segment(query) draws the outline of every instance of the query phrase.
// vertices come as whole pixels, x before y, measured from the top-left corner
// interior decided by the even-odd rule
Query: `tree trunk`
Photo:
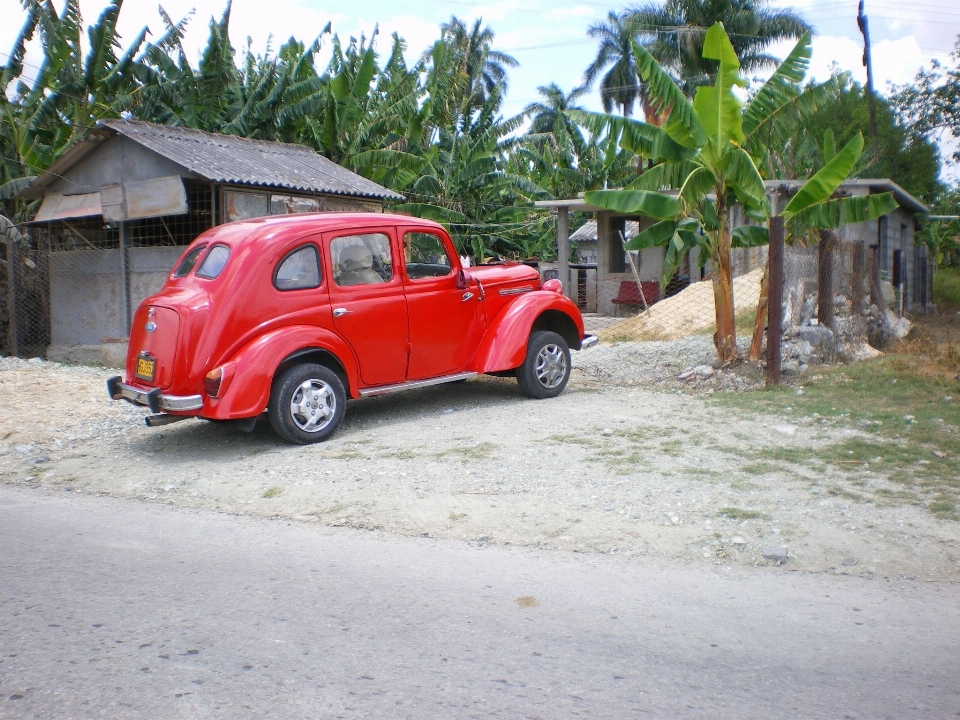
[[[754,330],[749,352],[749,359],[754,362],[759,362],[761,354],[761,348],[763,335],[768,315],[769,265],[769,255],[764,266],[764,271],[761,282],[756,314]]]
[[[714,260],[715,265],[712,275],[715,304],[716,330],[714,341],[720,363],[726,365],[738,359],[739,355],[736,344],[736,335],[732,283],[731,250],[731,240],[727,226],[727,213],[725,208],[718,208],[718,215],[720,222]]]

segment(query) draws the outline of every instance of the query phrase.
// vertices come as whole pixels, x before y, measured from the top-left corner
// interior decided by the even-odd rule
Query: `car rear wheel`
[[[346,403],[346,395],[343,384],[338,376],[328,368],[317,364],[300,364],[288,368],[275,380],[268,409],[270,422],[277,435],[289,442],[297,444],[307,444],[323,441],[333,434],[343,417]]]
[[[568,382],[571,370],[570,350],[566,342],[557,332],[539,331],[531,334],[524,363],[517,369],[516,376],[521,389],[528,396],[539,399],[555,397],[561,393]]]

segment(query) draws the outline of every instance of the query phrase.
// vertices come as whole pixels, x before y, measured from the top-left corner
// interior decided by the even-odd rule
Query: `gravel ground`
[[[143,425],[144,410],[106,398],[104,380],[116,371],[0,358],[0,481],[44,491],[119,496],[225,512],[497,544],[656,557],[687,563],[745,565],[786,563],[788,569],[888,578],[957,579],[960,575],[960,523],[936,519],[922,507],[858,503],[844,497],[845,469],[829,465],[823,472],[756,462],[766,449],[787,447],[815,449],[858,435],[858,430],[775,416],[730,416],[674,378],[703,350],[704,361],[712,356],[709,336],[670,342],[604,346],[575,356],[576,370],[568,390],[553,401],[532,401],[521,396],[513,380],[488,378],[350,402],[343,426],[328,443],[300,448],[280,443],[264,421],[250,434],[239,433],[231,425],[191,420],[152,430]],[[729,387],[749,385],[751,380],[729,376]],[[880,474],[868,479],[873,487],[886,487]]]

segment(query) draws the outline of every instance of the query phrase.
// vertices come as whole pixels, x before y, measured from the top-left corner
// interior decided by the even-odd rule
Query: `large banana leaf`
[[[403,212],[407,212],[416,217],[423,218],[445,223],[462,223],[469,222],[469,218],[464,214],[445,208],[436,205],[421,203],[404,203],[394,207],[394,209]]]
[[[767,227],[742,225],[736,228],[732,234],[732,243],[733,247],[748,248],[762,246],[769,243],[769,231]]]
[[[810,33],[806,31],[788,56],[748,104],[743,113],[743,132],[748,137],[772,114],[798,95],[800,91],[798,85],[803,79],[809,66],[812,49]]]
[[[663,127],[664,132],[682,146],[693,149],[701,148],[707,142],[707,135],[691,103],[674,81],[646,49],[640,44],[634,41],[633,48],[639,74],[646,85],[646,94],[655,102],[658,111],[669,113]]]
[[[863,148],[863,139],[862,134],[858,134],[819,171],[805,183],[787,205],[782,214],[786,218],[808,208],[829,198],[837,188],[847,177],[859,158]]]
[[[660,193],[648,191],[608,190],[586,192],[584,197],[587,203],[612,211],[627,214],[640,214],[661,220],[676,217],[679,213],[679,203],[677,198]]]
[[[741,144],[744,140],[740,101],[732,91],[734,86],[745,87],[746,81],[739,77],[740,62],[722,24],[718,22],[709,29],[704,37],[703,58],[719,61],[719,68],[714,86],[703,86],[697,89],[693,107],[716,153],[722,153],[729,141]]]
[[[624,189],[658,191],[681,188],[686,178],[700,165],[689,161],[680,162],[663,162],[647,170],[624,187]]]
[[[864,196],[837,198],[815,204],[793,214],[786,223],[791,234],[800,236],[811,230],[831,229],[878,218],[895,210],[899,205],[890,192]]]
[[[569,118],[595,135],[600,135],[606,132],[617,139],[620,147],[642,157],[662,159],[675,162],[691,158],[697,151],[679,144],[662,129],[651,124],[614,115],[577,110],[564,111]]]
[[[640,250],[665,244],[672,238],[678,227],[679,223],[674,220],[663,220],[647,228],[631,239],[624,246],[626,250]]]
[[[752,158],[743,148],[733,147],[724,156],[724,162],[728,189],[733,189],[739,201],[746,209],[759,211],[765,215],[769,215],[770,206],[763,180]]]
[[[684,180],[679,193],[685,212],[691,212],[697,208],[714,188],[716,184],[716,178],[712,171],[703,166],[699,166],[690,173]]]

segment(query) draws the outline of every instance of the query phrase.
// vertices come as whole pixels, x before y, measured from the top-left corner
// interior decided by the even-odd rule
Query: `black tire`
[[[271,426],[280,438],[294,444],[308,444],[324,441],[333,434],[342,420],[345,411],[346,395],[343,384],[337,374],[328,368],[317,364],[297,364],[282,372],[274,381],[268,409]]]
[[[524,362],[516,371],[516,376],[522,392],[533,398],[542,399],[555,397],[561,393],[569,380],[571,369],[571,361],[569,348],[565,340],[557,333],[545,331],[531,333]]]

